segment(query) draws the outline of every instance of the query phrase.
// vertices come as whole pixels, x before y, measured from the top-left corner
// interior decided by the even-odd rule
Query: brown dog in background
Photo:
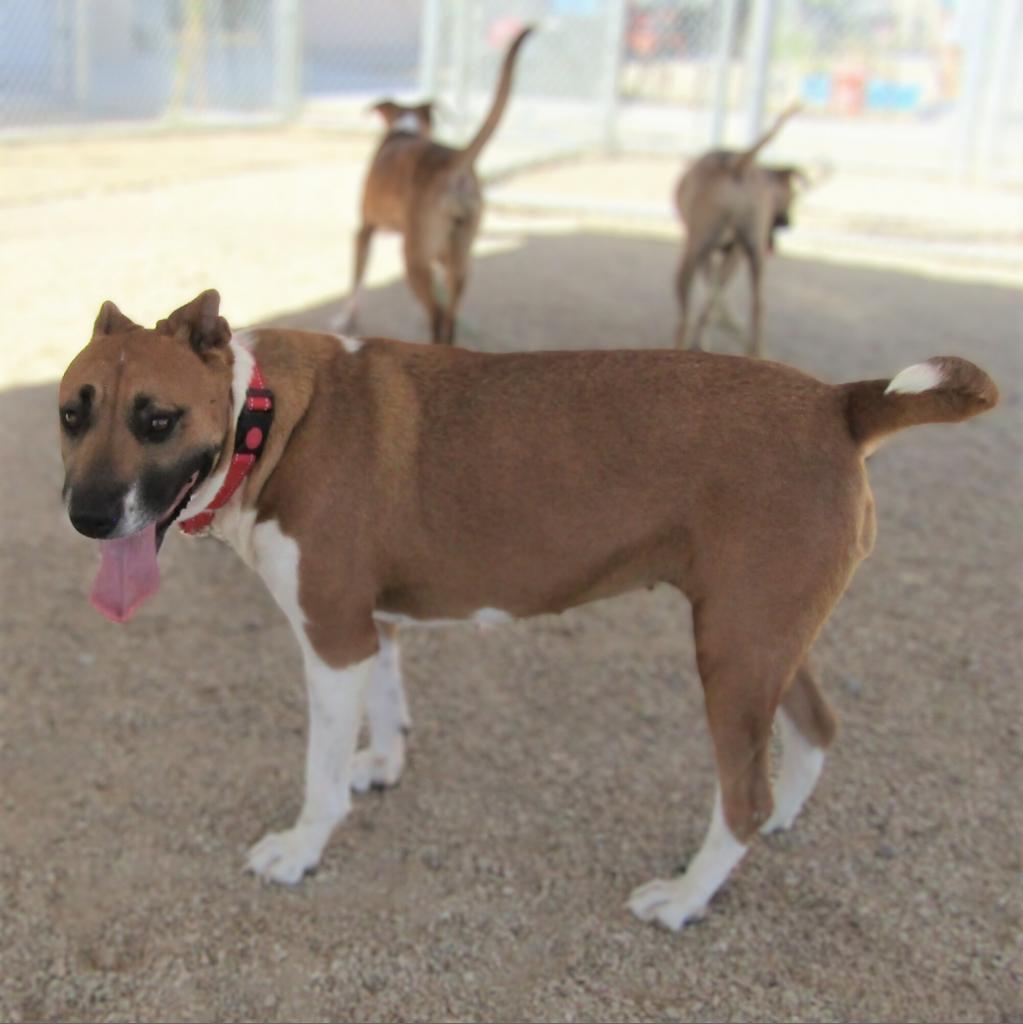
[[[406,271],[411,290],[430,315],[433,342],[454,344],[456,310],[466,283],[471,249],[482,216],[483,198],[473,164],[497,128],[508,101],[517,54],[533,27],[526,27],[514,38],[505,56],[494,101],[483,124],[465,149],[456,149],[431,140],[432,102],[410,107],[386,100],[373,107],[386,121],[388,131],[373,157],[363,190],[360,227],[356,235],[353,288],[336,326],[338,330],[351,330],[356,319],[372,236],[378,228],[403,233]],[[434,264],[442,265],[446,280],[446,307],[439,302],[434,289]]]
[[[806,178],[796,167],[766,167],[755,164],[756,157],[799,108],[794,104],[785,110],[770,129],[745,151],[715,150],[697,159],[680,178],[676,193],[676,208],[686,228],[685,245],[676,283],[680,312],[676,336],[676,347],[700,349],[700,337],[712,310],[718,305],[724,287],[730,279],[741,256],[746,257],[751,273],[751,306],[748,348],[749,355],[762,356],[762,298],[764,262],[773,245],[774,231],[790,225],[790,212],[795,193],[794,180]],[[688,299],[694,276],[702,268],[710,291],[687,346]]]

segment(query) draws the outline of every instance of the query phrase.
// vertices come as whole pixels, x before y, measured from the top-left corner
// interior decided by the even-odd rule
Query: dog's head
[[[428,102],[412,106],[403,105],[388,99],[377,103],[370,109],[381,116],[386,123],[388,134],[403,134],[418,135],[428,139],[431,135],[433,118],[433,103]]]
[[[773,235],[776,230],[790,227],[792,223],[792,213],[795,201],[800,192],[808,185],[807,175],[800,169],[793,166],[773,167],[764,168],[768,175],[770,184],[772,217],[771,230],[771,246],[773,250]]]
[[[59,419],[65,476],[64,495],[72,526],[87,537],[104,540],[104,568],[112,584],[116,572],[154,575],[156,551],[166,530],[217,463],[230,431],[232,371],[231,330],[219,313],[219,294],[208,290],[149,330],[134,323],[109,300],[100,308],[90,341],[67,368],[59,388]],[[107,567],[107,554],[120,557],[119,565]],[[132,609],[121,607],[119,617],[126,618]]]

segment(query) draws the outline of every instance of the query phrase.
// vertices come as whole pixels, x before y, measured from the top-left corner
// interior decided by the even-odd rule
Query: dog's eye
[[[185,413],[182,409],[159,409],[147,396],[139,396],[136,400],[133,414],[129,420],[129,424],[137,439],[143,443],[160,443],[174,435],[176,425]]]
[[[60,411],[61,424],[66,433],[70,435],[74,435],[79,432],[84,423],[85,418],[83,413],[77,409],[73,408],[65,408]]]
[[[144,417],[142,424],[144,439],[155,443],[164,440],[171,434],[173,428],[179,417],[172,413],[152,413]]]

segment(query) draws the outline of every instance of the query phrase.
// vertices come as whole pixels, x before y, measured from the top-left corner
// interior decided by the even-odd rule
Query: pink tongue
[[[156,527],[154,523],[132,536],[101,542],[102,562],[94,582],[90,598],[93,606],[107,618],[116,622],[126,622],[144,601],[158,590],[160,578],[156,557]]]

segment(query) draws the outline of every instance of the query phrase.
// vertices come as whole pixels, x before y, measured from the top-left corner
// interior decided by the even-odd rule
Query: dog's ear
[[[158,322],[155,329],[161,333],[184,336],[199,355],[203,356],[226,345],[231,337],[231,330],[226,320],[219,315],[220,295],[215,289],[209,289],[199,294],[195,299],[171,313],[167,318]]]
[[[126,333],[139,327],[131,319],[124,315],[112,301],[106,299],[101,306],[95,321],[93,331],[93,336],[98,336],[122,333]]]
[[[794,183],[802,190],[806,190],[810,188],[812,183],[807,173],[800,167],[793,165],[788,165],[784,166],[775,166],[770,168],[771,173],[780,179],[791,185]]]
[[[434,105],[433,101],[428,101],[418,105],[413,108],[413,112],[420,118],[428,130],[433,128],[433,115]]]
[[[384,99],[372,105],[368,108],[368,112],[379,114],[389,126],[402,111],[398,104],[388,99]]]
[[[804,170],[798,167],[793,167],[791,170],[791,176],[801,190],[805,191],[812,187],[812,183],[810,177]]]

